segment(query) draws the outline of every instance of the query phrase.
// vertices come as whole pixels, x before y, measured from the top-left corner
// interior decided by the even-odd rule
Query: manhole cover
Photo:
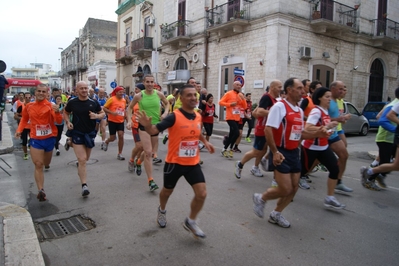
[[[54,221],[46,221],[38,223],[35,223],[36,230],[40,241],[44,241],[49,239],[53,239],[60,238],[65,236],[82,232],[90,230],[96,227],[95,222],[91,219],[87,217],[81,215],[77,215],[69,218],[62,219]]]

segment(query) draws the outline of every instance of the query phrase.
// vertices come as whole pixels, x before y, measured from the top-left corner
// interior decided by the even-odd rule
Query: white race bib
[[[47,136],[52,134],[52,130],[50,124],[46,124],[48,125],[36,125],[36,136]]]
[[[240,108],[237,107],[232,109],[232,114],[237,115],[235,114],[240,114]]]
[[[301,125],[293,125],[291,130],[291,134],[290,135],[289,140],[296,141],[300,140],[301,139],[302,127]]]
[[[197,154],[199,141],[197,140],[195,141],[184,141],[180,142],[179,153],[179,157],[195,157]]]
[[[116,111],[117,115],[124,116],[124,109],[120,108],[117,108]]]

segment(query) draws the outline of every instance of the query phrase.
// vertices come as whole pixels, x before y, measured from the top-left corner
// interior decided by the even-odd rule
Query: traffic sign
[[[242,76],[245,75],[245,71],[242,69],[235,68],[234,71],[234,75],[238,75]]]
[[[235,75],[234,81],[239,81],[242,85],[243,87],[244,85],[244,77],[239,75],[237,75],[236,77]]]
[[[112,89],[113,87],[113,89],[117,87],[117,83],[115,82],[111,82],[110,85]]]

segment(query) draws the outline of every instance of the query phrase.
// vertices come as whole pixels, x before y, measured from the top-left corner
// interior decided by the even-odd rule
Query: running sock
[[[87,186],[87,184],[85,183],[83,183],[82,186],[83,189],[83,186]]]
[[[133,163],[134,161],[134,159],[132,158],[130,158],[130,162]]]
[[[375,167],[379,165],[379,162],[375,160],[370,164],[374,167]]]
[[[141,165],[141,161],[140,158],[138,159],[136,164],[139,165]]]
[[[195,222],[195,220],[193,220],[188,217],[187,218],[189,224],[194,224]]]
[[[166,213],[166,210],[162,210],[160,206],[159,207],[159,211],[164,214]]]
[[[373,171],[372,167],[371,169],[370,167],[367,171],[367,174],[371,176],[372,175],[374,174]]]
[[[234,149],[238,149],[238,145],[234,145]]]
[[[273,215],[281,214],[281,212],[278,212],[274,210],[272,212]]]
[[[338,178],[337,185],[342,183],[342,181],[343,180],[339,179]]]
[[[154,180],[152,179],[154,178],[150,177],[148,178],[148,182],[150,182]]]
[[[244,165],[240,162],[239,161],[238,166],[241,170],[242,169]]]
[[[333,196],[330,196],[328,194],[326,198],[330,200],[332,200],[336,197]]]

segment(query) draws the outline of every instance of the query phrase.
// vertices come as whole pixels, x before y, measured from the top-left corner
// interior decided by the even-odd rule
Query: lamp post
[[[61,64],[62,60],[60,63],[60,59],[62,59],[62,53],[59,60],[59,71],[61,71]],[[57,48],[62,51],[61,52],[61,54],[64,49],[60,47]]]

